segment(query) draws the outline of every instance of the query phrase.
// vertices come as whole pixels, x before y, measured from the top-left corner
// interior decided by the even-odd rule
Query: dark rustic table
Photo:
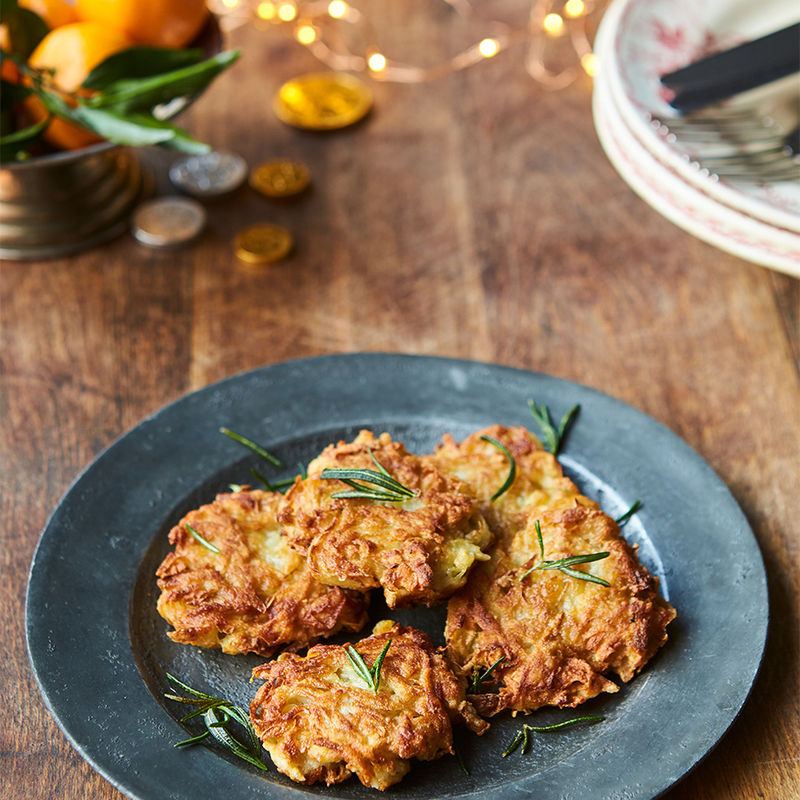
[[[375,110],[367,122],[327,136],[285,128],[270,111],[271,95],[283,80],[318,66],[309,54],[293,42],[247,28],[231,36],[245,55],[182,120],[199,138],[243,154],[253,164],[272,157],[297,157],[311,166],[314,189],[292,203],[267,202],[247,189],[209,206],[210,226],[198,244],[169,254],[146,250],[128,237],[75,257],[40,263],[5,262],[0,269],[0,434],[2,485],[0,614],[8,626],[0,656],[0,680],[5,711],[0,758],[4,790],[28,800],[122,797],[73,751],[40,700],[24,642],[24,596],[30,560],[47,516],[80,470],[114,439],[162,404],[239,371],[287,359],[334,352],[393,351],[461,357],[538,370],[598,388],[652,415],[695,447],[729,486],[755,529],[769,575],[771,625],[764,665],[748,703],[724,740],[700,767],[667,795],[672,800],[786,800],[800,791],[800,667],[798,662],[800,530],[800,282],[717,251],[673,226],[648,207],[624,184],[604,157],[592,127],[589,78],[555,94],[538,87],[525,73],[519,48],[470,70],[424,86],[375,85]],[[248,268],[233,257],[231,239],[242,226],[262,219],[287,225],[296,236],[296,251],[287,261],[265,269]],[[398,9],[388,45],[414,44],[435,57],[447,48],[420,18]],[[161,172],[169,157],[148,156]]]

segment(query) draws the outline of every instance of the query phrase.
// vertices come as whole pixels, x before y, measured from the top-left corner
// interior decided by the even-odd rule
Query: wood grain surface
[[[337,352],[392,351],[462,357],[538,370],[598,388],[652,415],[690,443],[729,485],[755,530],[767,566],[772,615],[766,657],[749,702],[720,745],[695,771],[666,795],[669,800],[783,800],[800,796],[800,499],[800,282],[726,255],[682,232],[649,208],[623,183],[605,158],[592,128],[589,79],[557,93],[545,92],[526,75],[518,48],[468,71],[425,86],[375,85],[375,111],[363,124],[346,131],[320,136],[284,128],[271,114],[270,99],[282,80],[319,67],[301,47],[273,34],[242,28],[231,37],[245,55],[182,120],[198,136],[256,162],[276,157],[296,157],[310,165],[314,188],[293,202],[268,202],[245,188],[230,198],[208,204],[210,227],[197,245],[167,254],[146,250],[126,235],[108,246],[67,259],[38,263],[5,262],[0,268],[0,559],[3,569],[0,605],[7,643],[0,651],[0,684],[7,714],[0,731],[0,773],[5,793],[28,800],[119,798],[121,794],[85,764],[60,732],[40,698],[27,657],[24,636],[24,598],[29,563],[46,518],[75,477],[104,447],[149,413],[189,391],[240,371],[290,358]],[[434,59],[454,46],[415,2],[394,5],[386,44],[410,59]],[[230,242],[238,228],[259,220],[286,224],[298,243],[290,259],[266,269],[251,269],[235,260]],[[170,156],[148,154],[161,181]]]

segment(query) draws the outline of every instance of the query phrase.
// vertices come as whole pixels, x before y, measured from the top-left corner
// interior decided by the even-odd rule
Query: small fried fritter
[[[447,653],[452,663],[466,675],[483,670],[504,657],[492,673],[497,692],[469,696],[481,714],[492,715],[504,709],[530,711],[546,705],[575,706],[603,692],[617,692],[619,687],[605,676],[613,672],[627,683],[667,640],[666,626],[675,616],[675,611],[658,593],[658,581],[638,561],[633,550],[620,535],[618,525],[604,512],[577,504],[573,508],[542,512],[514,537],[507,551],[496,549],[491,561],[475,571],[468,586],[449,601],[446,629]],[[571,577],[556,570],[535,570],[523,578],[525,572],[542,561],[534,521],[540,520],[546,561],[607,551],[609,558],[572,567],[609,581],[610,588]]]
[[[386,432],[376,439],[370,431],[362,431],[353,442],[329,446],[308,467],[308,478],[297,480],[287,494],[278,516],[290,544],[307,557],[311,570],[322,582],[354,589],[383,588],[387,604],[392,608],[416,604],[433,605],[463,586],[474,561],[487,558],[482,551],[489,545],[492,536],[473,498],[459,480],[442,474],[430,460],[408,453],[402,443],[393,441]],[[369,452],[398,481],[417,495],[401,502],[331,497],[333,493],[353,490],[342,481],[320,478],[324,468],[378,469]]]
[[[597,507],[594,502],[582,496],[575,484],[563,475],[562,467],[554,456],[542,447],[538,440],[524,427],[509,427],[494,425],[470,435],[460,443],[456,443],[451,435],[446,433],[441,444],[430,458],[442,471],[463,481],[478,500],[480,509],[496,538],[496,546],[506,546],[518,531],[525,527],[531,515],[544,509],[567,508],[578,502],[586,506]],[[492,438],[503,444],[513,455],[516,467],[516,476],[511,487],[494,502],[490,499],[503,484],[509,471],[508,458],[497,447],[481,438],[483,435]]]
[[[305,657],[286,654],[253,670],[253,679],[265,680],[251,704],[250,715],[255,729],[277,768],[295,781],[308,784],[325,781],[328,785],[343,781],[353,773],[367,786],[382,790],[400,780],[410,770],[409,759],[432,760],[452,752],[452,723],[462,722],[479,734],[488,727],[464,696],[464,680],[458,680],[424,633],[385,621],[377,624],[374,634],[353,645],[370,668],[386,644],[391,641],[380,670],[377,694],[355,672],[343,646],[321,644],[310,649]]]
[[[173,641],[209,648],[219,648],[230,654],[253,652],[269,657],[281,644],[296,649],[341,630],[358,631],[366,622],[367,598],[364,594],[322,584],[311,575],[304,560],[289,546],[277,523],[277,511],[282,495],[256,490],[218,495],[215,501],[190,512],[170,531],[169,538],[175,549],[163,561],[157,572],[159,589],[158,612],[176,629],[168,634]],[[220,552],[216,554],[191,535],[188,525]]]

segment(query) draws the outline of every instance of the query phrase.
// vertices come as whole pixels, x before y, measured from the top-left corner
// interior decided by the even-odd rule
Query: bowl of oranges
[[[81,250],[111,238],[126,228],[130,211],[147,190],[147,179],[135,154],[135,147],[158,145],[186,152],[204,152],[209,148],[172,122],[175,116],[202,93],[211,81],[237,59],[238,51],[221,52],[221,31],[201,0],[14,0],[3,3],[0,21],[0,76],[2,83],[0,114],[0,257],[28,259],[54,257]]]

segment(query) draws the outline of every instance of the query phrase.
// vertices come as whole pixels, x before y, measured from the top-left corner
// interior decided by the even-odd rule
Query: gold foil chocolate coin
[[[339,129],[356,123],[368,113],[372,104],[371,92],[364,82],[348,73],[312,73],[296,77],[283,84],[274,98],[273,105],[276,114],[283,122],[296,127],[314,130],[330,130]]]
[[[259,223],[251,226],[239,232],[235,239],[235,251],[238,258],[243,261],[252,264],[265,264],[277,261],[283,258],[290,252],[293,243],[291,235],[286,228],[268,223]]]
[[[287,160],[276,160],[262,163],[250,173],[250,185],[260,193],[273,198],[287,197],[298,194],[307,188],[310,182],[310,172],[304,164]]]

